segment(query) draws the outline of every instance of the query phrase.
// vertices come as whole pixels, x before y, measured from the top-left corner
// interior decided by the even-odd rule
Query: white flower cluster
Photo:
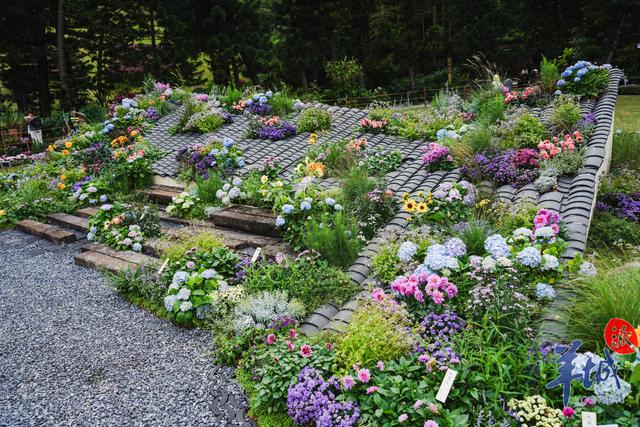
[[[242,179],[236,176],[230,183],[228,182],[223,185],[223,187],[216,192],[216,197],[226,206],[230,204],[235,200],[241,199],[247,196],[245,193],[241,191],[240,187],[242,184]]]
[[[166,212],[171,215],[178,212],[187,212],[199,201],[199,197],[187,192],[183,192],[178,195],[172,198],[172,203],[166,208]]]
[[[82,202],[86,201],[90,204],[105,203],[109,200],[108,195],[99,190],[96,186],[89,183],[85,183],[72,194],[73,198]]]

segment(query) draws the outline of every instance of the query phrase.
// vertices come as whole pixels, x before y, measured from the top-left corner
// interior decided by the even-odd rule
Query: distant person
[[[27,124],[27,129],[30,137],[33,143],[39,145],[43,143],[42,130],[42,120],[38,116],[34,116],[31,112],[29,112],[24,118]]]

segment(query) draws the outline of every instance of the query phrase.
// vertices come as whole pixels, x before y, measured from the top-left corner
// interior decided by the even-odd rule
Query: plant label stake
[[[452,387],[455,379],[457,375],[457,371],[451,369],[447,369],[445,376],[440,386],[436,396],[436,400],[440,402],[444,404]]]
[[[597,427],[597,417],[596,413],[583,411],[582,414],[582,427]]]
[[[158,276],[160,276],[166,267],[169,261],[169,258],[167,258],[162,265],[158,271]]]
[[[261,247],[257,247],[251,259],[251,264],[255,263],[259,256],[261,252]]]

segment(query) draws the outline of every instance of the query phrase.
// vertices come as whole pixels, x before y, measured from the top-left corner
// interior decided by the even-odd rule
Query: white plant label
[[[457,375],[457,371],[451,369],[447,369],[445,376],[440,386],[436,396],[436,400],[444,404],[453,386],[454,381]]]
[[[261,252],[261,247],[257,247],[251,259],[251,262],[252,264],[255,263],[259,256]]]
[[[166,267],[169,261],[169,258],[167,258],[162,265],[158,271],[157,275],[161,275],[164,270]]]
[[[597,417],[596,413],[583,411],[582,414],[582,427],[597,427]]]

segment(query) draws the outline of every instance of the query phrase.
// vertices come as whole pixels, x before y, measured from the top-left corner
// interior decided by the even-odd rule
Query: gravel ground
[[[181,329],[130,304],[111,291],[100,274],[73,264],[74,247],[67,248],[15,231],[0,232],[0,426],[47,425],[133,426],[144,425],[205,425],[210,426],[253,425],[244,419],[246,401],[239,387],[231,379],[232,369],[215,366],[211,360],[210,334],[205,331]]]

